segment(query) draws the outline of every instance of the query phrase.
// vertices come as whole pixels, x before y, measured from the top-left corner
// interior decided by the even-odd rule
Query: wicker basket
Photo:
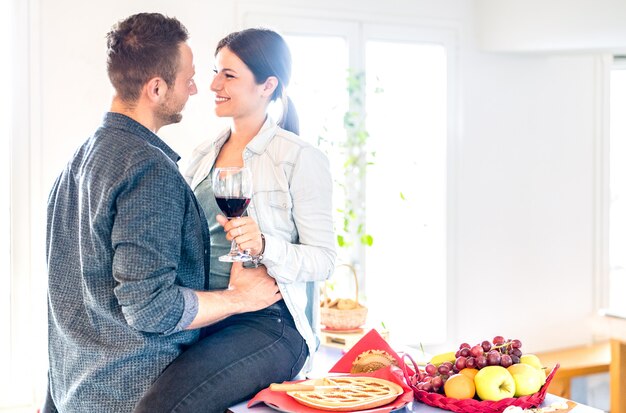
[[[461,399],[449,398],[442,394],[423,391],[417,389],[407,372],[405,370],[405,376],[407,383],[413,391],[416,400],[431,406],[459,413],[501,413],[509,406],[517,406],[525,409],[539,406],[544,400],[549,385],[559,367],[558,363],[546,378],[546,381],[539,391],[531,395],[517,397],[507,398],[497,401],[484,401],[476,399]]]
[[[338,330],[353,330],[362,326],[365,322],[368,310],[358,302],[358,280],[355,268],[348,264],[341,264],[337,267],[344,266],[349,268],[354,276],[355,284],[355,298],[356,308],[352,309],[344,309],[330,308],[327,292],[326,283],[324,283],[322,294],[322,301],[320,309],[320,318],[321,322],[327,329]]]

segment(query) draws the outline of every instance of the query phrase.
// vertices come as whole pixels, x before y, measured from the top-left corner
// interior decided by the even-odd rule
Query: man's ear
[[[271,76],[266,79],[262,86],[262,94],[264,97],[272,95],[276,89],[278,85],[278,80],[275,76]]]
[[[149,99],[154,102],[158,102],[163,99],[167,92],[168,88],[167,84],[162,78],[158,77],[154,77],[147,82],[144,87],[144,91]]]

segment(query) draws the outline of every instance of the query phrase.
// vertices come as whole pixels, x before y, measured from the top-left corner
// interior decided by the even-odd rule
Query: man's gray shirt
[[[107,113],[100,128],[79,149],[54,184],[48,200],[47,250],[48,278],[50,390],[59,412],[131,412],[136,402],[167,365],[186,347],[197,340],[198,332],[185,330],[197,313],[197,298],[193,290],[203,289],[209,264],[209,235],[204,216],[191,190],[178,170],[179,156],[151,131],[128,117],[117,113]]]

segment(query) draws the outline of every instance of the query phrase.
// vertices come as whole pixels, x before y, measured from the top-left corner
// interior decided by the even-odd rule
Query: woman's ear
[[[263,85],[262,91],[262,95],[265,97],[271,96],[274,92],[276,89],[278,85],[278,80],[275,76],[271,76],[266,79],[266,80]]]

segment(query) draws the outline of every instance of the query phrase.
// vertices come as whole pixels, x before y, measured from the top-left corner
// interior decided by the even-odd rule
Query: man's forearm
[[[195,317],[187,329],[195,329],[207,326],[213,324],[230,316],[236,314],[246,311],[245,307],[235,291],[231,290],[220,290],[218,291],[195,291],[198,298],[198,311]]]
[[[260,310],[282,299],[280,292],[275,280],[267,274],[266,268],[262,265],[257,268],[250,268],[244,269],[241,263],[233,263],[229,283],[228,290],[210,291],[195,291],[198,298],[198,311],[195,317],[187,329],[194,329],[203,327],[217,322],[235,314]]]

